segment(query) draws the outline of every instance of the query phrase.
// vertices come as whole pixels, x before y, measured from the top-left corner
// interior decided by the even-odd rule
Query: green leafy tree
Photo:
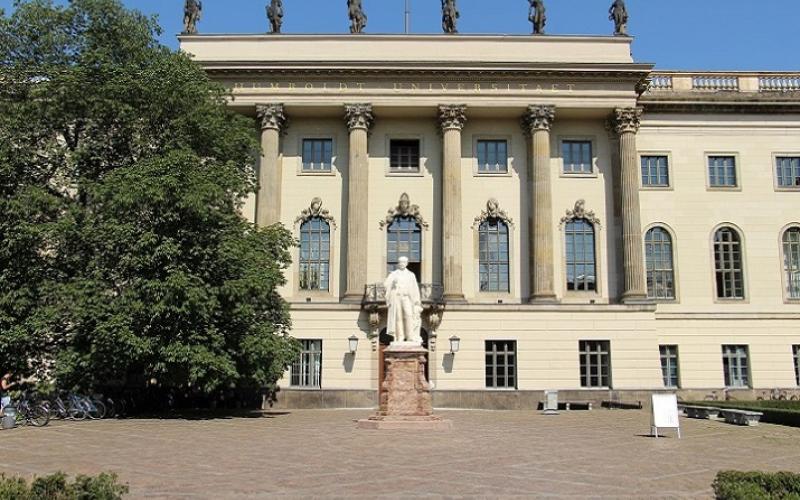
[[[46,0],[18,1],[12,14],[0,16],[0,278],[0,364],[16,371],[50,373],[62,386],[88,388],[114,383],[142,387],[154,378],[162,386],[209,391],[230,387],[268,386],[277,380],[297,353],[297,344],[288,334],[290,323],[287,305],[277,293],[290,258],[291,236],[283,227],[257,228],[239,215],[244,199],[257,188],[252,166],[258,146],[253,122],[227,109],[225,89],[211,82],[201,67],[184,54],[174,52],[155,41],[160,30],[155,19],[124,8],[118,0],[73,0],[63,7]]]

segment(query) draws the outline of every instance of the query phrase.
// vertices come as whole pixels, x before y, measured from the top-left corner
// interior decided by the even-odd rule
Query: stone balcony
[[[445,306],[444,293],[444,286],[436,284],[423,284],[419,285],[423,311],[422,315],[423,325],[428,332],[428,339],[429,347],[433,352],[436,348],[437,331],[441,321]],[[388,308],[386,302],[386,287],[381,283],[369,284],[365,286],[365,292],[362,302],[362,309],[368,313],[370,329],[369,336],[373,346],[373,350],[376,350],[381,326],[385,325],[385,318]]]
[[[424,308],[426,310],[443,305],[445,301],[443,300],[444,289],[442,285],[434,284],[419,284],[421,300]],[[366,308],[370,308],[374,307],[381,308],[386,308],[386,289],[383,284],[370,284],[365,286],[365,294],[361,305]]]

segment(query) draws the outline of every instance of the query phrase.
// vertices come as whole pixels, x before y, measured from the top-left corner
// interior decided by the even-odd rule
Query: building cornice
[[[607,35],[542,35],[534,37],[530,35],[518,34],[415,34],[370,34],[362,33],[357,35],[341,33],[304,34],[300,33],[293,34],[235,33],[207,33],[192,35],[178,35],[177,39],[182,43],[195,41],[210,42],[253,41],[278,41],[282,40],[301,41],[309,40],[314,41],[326,40],[341,41],[403,40],[447,42],[454,43],[466,41],[493,41],[530,43],[543,42],[573,42],[602,41],[608,43],[629,44],[633,41],[634,37]]]

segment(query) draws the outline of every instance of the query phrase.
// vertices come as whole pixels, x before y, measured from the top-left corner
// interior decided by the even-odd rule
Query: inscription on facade
[[[538,93],[555,92],[572,92],[580,89],[581,85],[574,83],[557,83],[540,81],[520,82],[372,82],[344,81],[333,82],[325,81],[229,81],[225,84],[234,90],[255,90],[289,92],[296,91],[313,91],[337,93],[341,92],[382,91],[402,93],[507,93],[534,92]]]

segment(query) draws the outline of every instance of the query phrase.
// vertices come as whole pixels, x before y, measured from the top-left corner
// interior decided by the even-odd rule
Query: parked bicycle
[[[50,418],[50,413],[49,409],[46,405],[41,403],[33,396],[26,394],[15,403],[17,414],[17,425],[31,425],[37,427],[42,427],[48,425]]]

